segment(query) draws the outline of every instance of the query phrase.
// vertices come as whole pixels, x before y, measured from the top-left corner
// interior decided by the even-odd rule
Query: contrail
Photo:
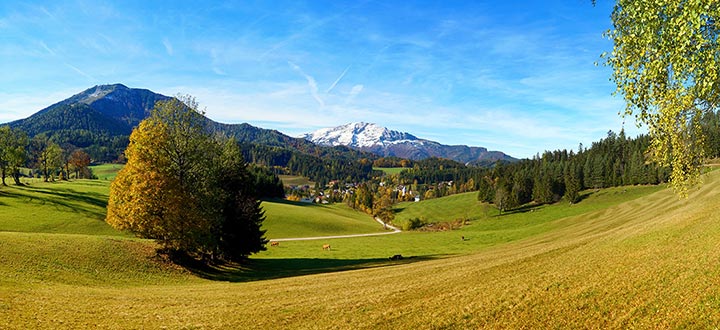
[[[346,74],[350,67],[350,65],[348,65],[344,71],[341,74],[334,82],[325,92],[326,94],[333,90],[340,81],[344,76]]]

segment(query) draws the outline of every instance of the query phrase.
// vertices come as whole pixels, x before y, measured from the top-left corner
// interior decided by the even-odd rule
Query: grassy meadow
[[[285,242],[256,255],[247,264],[208,269],[187,269],[175,266],[155,255],[153,242],[114,231],[102,222],[109,183],[102,180],[47,184],[35,183],[25,187],[0,187],[0,329],[55,328],[159,328],[202,329],[245,328],[340,328],[345,329],[468,328],[712,328],[720,324],[720,214],[716,210],[720,195],[720,171],[705,175],[705,183],[684,201],[663,187],[638,186],[587,192],[582,202],[572,205],[561,203],[500,215],[476,201],[473,193],[396,206],[397,222],[421,215],[434,221],[450,221],[463,216],[472,221],[456,231],[410,232],[382,236]],[[383,231],[370,218],[339,206],[308,206],[280,201],[265,201],[267,237],[330,233],[327,225],[337,218],[346,232]],[[387,258],[397,253],[409,258],[397,262]],[[331,251],[322,250],[321,244],[332,244]],[[316,226],[303,224],[306,220],[322,223]]]
[[[302,186],[307,185],[311,187],[315,186],[315,182],[312,181],[307,178],[302,176],[286,175],[279,175],[279,177],[285,186]]]
[[[119,164],[102,164],[98,165],[94,165],[90,167],[94,175],[95,175],[101,180],[108,180],[112,181],[115,177],[117,173],[123,166]]]
[[[266,237],[271,238],[306,237],[371,233],[380,232],[384,229],[368,215],[355,211],[342,203],[325,205],[289,201],[285,200],[275,199],[262,202],[266,217],[262,229],[267,230]]]
[[[373,170],[378,170],[383,172],[388,175],[389,175],[397,174],[408,168],[398,167],[386,167],[388,168],[382,167],[373,167]]]

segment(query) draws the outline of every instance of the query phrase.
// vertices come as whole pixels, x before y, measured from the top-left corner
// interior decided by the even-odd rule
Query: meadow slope
[[[519,214],[469,226],[456,233],[404,233],[387,237],[333,240],[339,251],[323,251],[310,243],[287,244],[258,256],[258,261],[282,264],[310,264],[336,259],[373,265],[353,270],[263,279],[226,278],[240,282],[208,280],[179,269],[158,267],[151,253],[141,252],[114,261],[85,255],[89,248],[60,248],[36,249],[57,235],[59,241],[96,245],[99,250],[112,251],[101,246],[116,244],[119,250],[150,243],[122,237],[58,234],[2,233],[0,252],[0,329],[99,327],[104,328],[346,328],[350,329],[447,328],[711,328],[720,323],[720,216],[716,210],[720,192],[720,174],[714,171],[705,177],[705,184],[683,201],[666,189],[621,203],[612,203],[564,217],[544,219],[541,225],[523,234],[482,244],[481,232],[491,236],[493,226],[506,235],[514,231],[503,224],[526,225]],[[420,257],[392,263],[379,258],[404,248]],[[471,249],[444,241],[463,233],[478,234],[466,243],[478,244]],[[24,259],[22,269],[15,269],[19,259]],[[430,246],[438,242],[447,243],[447,247]],[[93,269],[108,274],[92,276]],[[114,264],[128,262],[127,269]],[[67,274],[78,268],[76,277]],[[30,256],[18,257],[25,250]]]

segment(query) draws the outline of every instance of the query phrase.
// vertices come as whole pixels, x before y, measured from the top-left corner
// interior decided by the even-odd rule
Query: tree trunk
[[[20,181],[20,174],[18,170],[17,169],[13,171],[12,176],[16,185],[22,185],[22,183]]]

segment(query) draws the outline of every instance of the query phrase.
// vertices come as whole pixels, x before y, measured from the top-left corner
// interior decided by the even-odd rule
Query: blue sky
[[[123,83],[129,87],[144,88],[168,95],[189,94],[195,96],[212,120],[228,123],[244,122],[294,135],[356,121],[372,122],[446,144],[465,144],[503,151],[515,157],[530,157],[545,150],[576,149],[579,143],[587,145],[624,126],[617,112],[624,107],[621,97],[614,97],[609,68],[595,65],[603,51],[611,51],[612,43],[601,36],[609,27],[613,1],[600,0],[594,8],[589,0],[527,1],[158,1],[69,1],[2,1],[0,11],[0,123],[23,118],[55,102],[98,84]],[[630,117],[624,127],[631,136],[638,131]]]

